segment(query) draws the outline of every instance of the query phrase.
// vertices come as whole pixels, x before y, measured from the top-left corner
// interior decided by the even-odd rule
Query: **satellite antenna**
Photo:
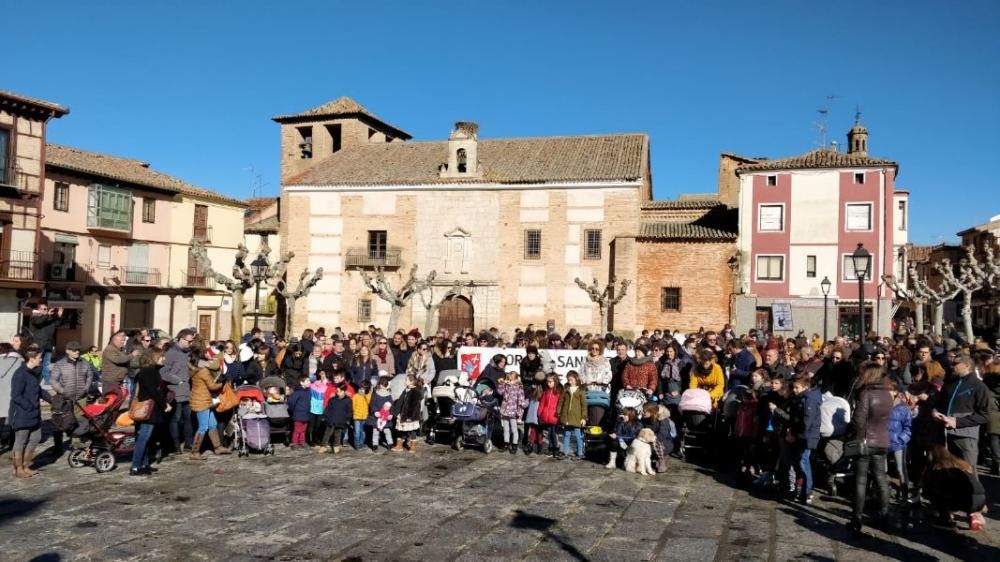
[[[819,148],[827,148],[827,141],[828,127],[827,122],[830,112],[830,107],[833,101],[841,96],[833,94],[827,96],[824,105],[815,111],[820,115],[819,120],[815,125],[820,137],[818,142]]]

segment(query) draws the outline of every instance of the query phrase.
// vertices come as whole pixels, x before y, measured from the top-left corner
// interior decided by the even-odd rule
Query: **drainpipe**
[[[102,291],[99,295],[100,302],[99,303],[99,309],[98,332],[97,345],[103,348],[104,344],[104,331],[105,301],[107,293]]]

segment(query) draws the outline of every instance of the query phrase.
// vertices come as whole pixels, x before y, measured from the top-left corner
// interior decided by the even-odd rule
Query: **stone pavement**
[[[820,497],[812,508],[761,499],[730,486],[726,478],[704,468],[674,460],[668,474],[645,478],[587,462],[562,461],[497,452],[457,451],[422,444],[417,454],[345,451],[335,456],[279,448],[276,457],[217,457],[201,463],[177,459],[161,463],[159,474],[149,479],[128,478],[125,466],[101,476],[90,468],[70,469],[62,456],[31,480],[13,480],[5,463],[0,494],[0,559],[9,562],[25,560],[362,560],[616,560],[932,560],[941,559],[1000,561],[1000,508],[995,504],[985,532],[952,531],[921,525],[896,537],[873,531],[857,539],[843,526],[849,508],[845,500]]]

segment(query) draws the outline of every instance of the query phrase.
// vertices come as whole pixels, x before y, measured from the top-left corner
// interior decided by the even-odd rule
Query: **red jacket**
[[[557,408],[560,396],[560,393],[553,388],[547,388],[543,393],[539,403],[538,414],[538,420],[541,425],[558,425]]]
[[[630,360],[625,367],[622,378],[622,385],[625,387],[632,387],[638,389],[648,389],[652,392],[656,391],[658,380],[658,374],[655,360],[649,360],[641,364],[637,365]]]

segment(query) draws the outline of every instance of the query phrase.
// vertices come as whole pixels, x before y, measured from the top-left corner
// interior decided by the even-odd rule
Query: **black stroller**
[[[688,389],[682,395],[679,409],[683,419],[683,430],[680,441],[680,458],[686,461],[690,452],[710,453],[712,449],[716,413],[712,408],[712,402],[708,391],[701,389]]]
[[[442,371],[443,381],[432,389],[431,397],[427,402],[428,418],[425,424],[425,432],[427,443],[432,444],[443,443],[454,444],[459,431],[458,421],[452,414],[452,409],[456,402],[474,401],[473,391],[466,386],[459,386],[459,380],[458,371]]]
[[[496,387],[490,380],[477,381],[474,392],[469,392],[464,401],[457,401],[452,405],[451,413],[456,422],[458,428],[454,446],[458,450],[468,447],[482,448],[483,452],[487,454],[491,453],[495,447],[493,439],[499,427],[499,397],[496,393]]]

